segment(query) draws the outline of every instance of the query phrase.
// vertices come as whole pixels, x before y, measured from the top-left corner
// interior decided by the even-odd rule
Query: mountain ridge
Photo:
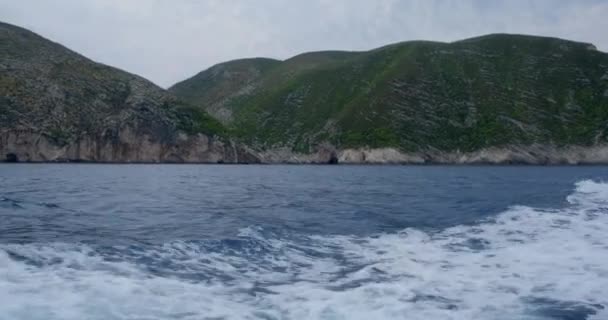
[[[416,40],[396,43],[365,51],[318,51],[299,54],[284,60],[259,57],[233,60],[215,65],[165,90],[139,76],[92,60],[26,29],[0,22],[0,156],[11,161],[175,162],[214,163],[485,163],[608,163],[608,55],[591,44],[555,38],[512,34],[491,34],[450,42]]]
[[[262,153],[273,150],[302,157],[328,150],[391,148],[400,153],[435,154],[437,150],[448,153],[470,153],[489,148],[509,148],[545,144],[557,149],[568,146],[593,146],[606,141],[607,100],[608,56],[590,44],[556,38],[511,34],[492,34],[452,42],[406,41],[362,52],[325,51],[301,54],[275,64],[273,68],[248,79],[248,90],[224,92],[208,111],[234,130],[236,134]],[[196,79],[190,79],[168,89],[183,98],[183,84],[187,82],[192,90],[196,90]],[[194,100],[184,99],[191,104],[208,108]],[[427,156],[425,160],[436,161],[437,156]],[[218,117],[218,113],[230,114],[229,118]],[[207,92],[201,89],[198,94],[204,96]]]

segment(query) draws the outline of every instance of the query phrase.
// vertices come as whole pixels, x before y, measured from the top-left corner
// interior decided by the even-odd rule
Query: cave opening
[[[334,165],[339,163],[339,162],[338,158],[336,154],[332,154],[328,162],[328,164],[330,164]]]
[[[15,163],[13,162],[18,162],[18,156],[14,153],[8,153],[5,158],[5,162],[10,162]]]

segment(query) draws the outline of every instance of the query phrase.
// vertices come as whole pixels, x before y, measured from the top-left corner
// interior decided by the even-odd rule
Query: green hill
[[[417,41],[400,43],[365,52],[319,52],[300,55],[282,62],[257,59],[223,63],[172,87],[170,91],[192,104],[209,111],[228,125],[235,134],[259,150],[287,149],[304,154],[315,152],[321,146],[329,145],[339,150],[350,148],[393,148],[405,153],[454,152],[472,152],[485,149],[511,146],[548,145],[558,148],[569,146],[592,146],[605,143],[607,139],[608,113],[608,54],[599,51],[589,44],[552,38],[518,35],[496,34],[449,43]],[[227,76],[244,69],[249,70],[244,80]]]

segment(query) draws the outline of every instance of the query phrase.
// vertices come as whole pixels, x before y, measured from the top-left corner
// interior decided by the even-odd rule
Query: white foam
[[[545,210],[516,206],[489,221],[472,226],[458,226],[432,234],[409,228],[397,234],[384,234],[373,237],[315,236],[268,237],[261,229],[247,228],[240,235],[251,245],[235,253],[228,248],[212,252],[199,244],[176,242],[135,254],[142,259],[173,263],[176,267],[174,276],[158,276],[136,260],[102,255],[85,246],[58,244],[24,245],[0,245],[0,319],[360,319],[549,319],[546,311],[552,308],[559,312],[573,312],[581,308],[598,312],[589,319],[607,319],[608,313],[599,307],[608,305],[608,211],[604,208],[608,201],[608,184],[590,181],[578,182],[566,208]],[[187,274],[207,276],[205,281],[188,280]]]
[[[576,191],[566,199],[573,204],[595,206],[604,206],[608,204],[608,188],[605,186],[608,184],[601,182],[597,182],[589,180],[584,180],[576,183]]]

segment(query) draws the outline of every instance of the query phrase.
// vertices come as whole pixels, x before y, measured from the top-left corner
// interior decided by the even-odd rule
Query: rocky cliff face
[[[492,147],[470,152],[454,151],[448,152],[437,150],[431,150],[424,152],[404,152],[395,148],[376,148],[336,149],[327,145],[320,148],[311,153],[298,153],[286,148],[267,150],[260,153],[261,161],[267,163],[318,164],[464,164],[520,164],[543,165],[577,165],[608,164],[608,145],[584,146],[572,146],[562,147],[551,145],[534,144],[514,146]]]
[[[204,112],[181,102],[173,96],[145,79],[114,68],[96,63],[61,46],[24,29],[0,23],[0,160],[19,161],[87,161],[110,162],[258,162],[257,157],[246,148],[235,143],[228,137],[222,125]]]
[[[113,137],[97,137],[81,136],[76,140],[60,144],[45,135],[38,132],[25,130],[11,130],[0,133],[0,154],[5,155],[5,161],[12,162],[94,162],[131,163],[256,163],[261,160],[249,149],[229,141],[225,142],[219,139],[201,134],[188,135],[181,133],[173,140],[169,142],[161,142],[146,134],[142,135],[127,128],[120,131]]]

